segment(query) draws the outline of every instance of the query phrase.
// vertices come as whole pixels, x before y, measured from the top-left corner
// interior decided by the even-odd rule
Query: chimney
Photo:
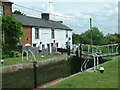
[[[3,7],[4,8],[3,11],[4,16],[7,16],[12,15],[12,6],[13,2],[11,2],[8,0],[0,0],[0,3]]]
[[[59,21],[57,22],[63,23],[63,21]]]
[[[49,20],[49,13],[42,13],[41,15],[42,19]]]

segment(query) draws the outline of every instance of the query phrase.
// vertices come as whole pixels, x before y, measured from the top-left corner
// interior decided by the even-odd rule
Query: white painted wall
[[[51,32],[51,28],[39,28],[39,39],[35,39],[35,27],[33,27],[32,30],[32,47],[33,45],[34,44],[38,44],[36,46],[37,48],[39,44],[41,41],[43,45],[44,43],[45,47],[46,48],[47,48],[47,44],[50,44],[50,53],[51,51],[51,43],[53,43],[53,40],[57,41],[55,42],[58,43],[58,47],[61,48],[66,48],[66,45],[65,45],[68,39],[67,37],[66,39],[66,30],[57,29],[53,29],[55,30],[55,38],[56,39],[52,39]],[[72,31],[68,31],[68,37],[71,37],[71,43],[72,41]]]

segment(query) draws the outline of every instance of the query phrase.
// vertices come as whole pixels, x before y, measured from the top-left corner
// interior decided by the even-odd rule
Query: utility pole
[[[93,44],[92,41],[92,18],[90,16],[90,25],[91,37],[91,49],[93,55],[92,44]]]

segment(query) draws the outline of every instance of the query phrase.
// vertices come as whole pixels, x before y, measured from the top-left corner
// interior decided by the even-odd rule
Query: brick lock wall
[[[24,45],[27,43],[31,44],[32,46],[32,27],[24,26],[22,26],[22,30],[24,31],[24,35],[25,36],[21,37],[21,44]]]

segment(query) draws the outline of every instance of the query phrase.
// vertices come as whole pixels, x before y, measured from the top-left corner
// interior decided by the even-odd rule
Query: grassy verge
[[[26,59],[27,61],[26,57],[24,57],[24,61],[22,62],[22,57],[19,57],[15,58],[8,58],[4,59],[4,66],[8,65],[12,65],[16,64],[21,63],[26,63]],[[63,56],[64,55],[45,55],[42,59],[40,56],[36,56],[36,59],[37,61],[51,58]],[[32,56],[31,58],[32,62],[34,60]],[[2,66],[1,63],[0,66]],[[30,60],[30,59],[29,58],[29,60]]]
[[[114,59],[116,60],[110,61],[109,62],[102,65],[100,66],[103,66],[105,70],[103,74],[100,74],[100,72],[85,72],[81,74],[79,74],[75,76],[60,82],[61,83],[58,83],[54,85],[47,87],[48,88],[118,88],[118,59]]]
[[[102,57],[103,60],[108,60],[114,57],[119,56],[120,56],[120,55],[113,55],[115,56],[110,56]]]

